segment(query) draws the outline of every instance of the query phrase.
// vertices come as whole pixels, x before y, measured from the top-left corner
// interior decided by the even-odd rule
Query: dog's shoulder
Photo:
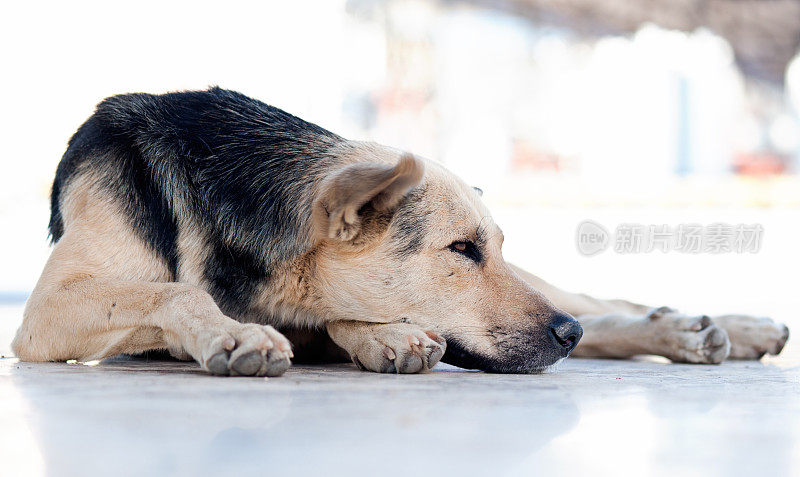
[[[64,232],[65,199],[72,183],[88,184],[101,190],[123,210],[130,226],[167,265],[174,280],[180,280],[189,261],[183,254],[181,237],[194,236],[194,269],[221,305],[247,303],[246,296],[268,278],[273,265],[303,254],[310,246],[309,218],[313,188],[329,170],[342,160],[338,145],[346,140],[322,128],[262,102],[233,91],[215,88],[204,91],[177,92],[158,95],[143,93],[122,94],[105,99],[71,139],[57,171],[53,186],[50,231],[56,242]],[[82,176],[92,180],[74,180]]]

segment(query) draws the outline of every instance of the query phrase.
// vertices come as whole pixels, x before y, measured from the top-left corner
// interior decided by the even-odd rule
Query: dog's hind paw
[[[781,323],[775,323],[771,318],[762,318],[744,315],[726,315],[715,317],[714,321],[726,330],[730,338],[731,344],[730,358],[758,360],[766,354],[777,355],[782,351],[789,337],[789,330],[787,326]]]
[[[203,368],[211,374],[231,376],[280,376],[290,367],[292,354],[291,345],[287,339],[271,326],[237,323],[225,329],[210,331],[198,337],[203,347],[202,354],[204,358],[201,362]]]
[[[407,324],[375,324],[366,331],[364,338],[351,354],[351,358],[355,364],[364,370],[386,373],[416,373],[432,369],[437,364],[444,354],[446,346],[445,340],[431,331],[424,331],[415,325]]]
[[[675,362],[705,364],[718,364],[728,357],[731,347],[731,343],[725,330],[716,324],[707,316],[687,316],[668,308],[660,308],[648,315],[651,326],[656,328],[652,334],[655,341],[653,348],[656,353],[666,357]]]

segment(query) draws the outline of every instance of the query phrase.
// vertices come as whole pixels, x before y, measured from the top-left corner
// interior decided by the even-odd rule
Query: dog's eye
[[[469,241],[456,241],[449,245],[449,249],[453,252],[460,254],[478,263],[481,261],[482,257],[479,249],[473,242]]]

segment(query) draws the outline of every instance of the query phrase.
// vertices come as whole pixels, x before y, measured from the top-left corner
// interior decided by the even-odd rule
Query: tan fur
[[[471,188],[445,173],[438,165],[429,163],[425,181],[437,210],[433,213],[427,239],[432,247],[423,247],[423,251],[401,261],[391,257],[391,246],[387,240],[377,240],[365,247],[350,249],[348,245],[332,242],[322,243],[316,253],[315,289],[327,291],[322,306],[329,319],[353,320],[386,323],[405,317],[434,331],[461,326],[467,313],[475,316],[475,327],[481,315],[489,315],[490,309],[504,316],[513,315],[512,307],[527,307],[538,298],[544,311],[551,312],[548,302],[512,274],[501,260],[494,260],[481,274],[473,274],[454,263],[452,253],[445,249],[449,244],[464,237],[474,237],[476,228],[481,225],[490,231],[489,255],[498,259],[503,236]],[[408,290],[417,291],[415,300],[400,302],[392,297],[412,295]],[[375,289],[374,283],[383,283],[385,288]],[[371,293],[364,293],[365,287],[371,287]]]
[[[431,369],[443,356],[446,345],[446,341],[433,332],[426,331],[415,325],[404,323],[377,324],[342,320],[327,323],[326,328],[332,340],[344,349],[349,351],[352,360],[363,369],[386,372],[415,373]]]
[[[181,258],[179,264],[177,281],[188,283],[203,288],[206,286],[203,276],[204,263],[208,255],[207,244],[205,239],[204,232],[195,225],[184,219],[179,231],[177,243],[178,253]]]
[[[729,358],[738,359],[759,359],[766,354],[776,355],[780,353],[789,338],[789,329],[785,324],[775,323],[772,319],[764,317],[755,317],[744,315],[723,315],[714,317],[713,321],[727,332],[731,343]]]
[[[167,270],[125,223],[117,205],[95,187],[91,175],[75,182],[65,194],[65,234],[56,245],[26,306],[23,323],[12,344],[15,355],[26,361],[91,360],[100,359],[122,353],[136,353],[151,349],[171,349],[178,355],[186,352],[204,366],[217,354],[236,347],[230,361],[253,351],[272,355],[269,360],[289,363],[290,345],[273,327],[241,324],[223,315],[207,292],[186,283],[167,282]]]
[[[368,343],[386,341],[381,326],[356,327],[330,324],[340,320],[392,324],[402,319],[408,323],[405,338],[397,338],[399,350],[404,348],[405,339],[427,331],[437,335],[454,331],[468,337],[473,348],[489,356],[501,354],[495,345],[496,341],[487,331],[497,327],[505,329],[523,329],[533,326],[544,327],[552,314],[558,311],[547,299],[518,277],[501,257],[503,235],[474,190],[436,163],[427,162],[423,183],[427,191],[427,203],[419,205],[433,207],[426,240],[421,252],[400,260],[392,256],[391,245],[387,237],[380,237],[363,246],[355,247],[341,240],[323,241],[315,251],[313,273],[306,278],[319,294],[308,298],[314,302],[306,306],[329,323],[327,328],[333,340],[369,369],[379,371],[384,360],[379,352],[365,358],[363,349],[378,349]],[[464,266],[447,248],[452,242],[466,238],[475,239],[478,227],[487,235],[486,253],[488,262],[479,272]],[[396,296],[413,297],[397,301]]]
[[[342,165],[317,186],[310,227],[316,240],[308,253],[274,267],[272,280],[255,295],[246,316],[225,317],[207,291],[202,269],[209,252],[208,236],[186,217],[179,217],[177,281],[171,283],[167,267],[131,229],[111,196],[101,191],[93,171],[83,171],[61,195],[65,234],[58,242],[26,307],[23,323],[12,345],[21,360],[89,360],[153,349],[168,349],[176,356],[193,358],[216,374],[276,375],[286,369],[292,352],[288,340],[264,322],[295,328],[325,328],[332,339],[363,368],[377,371],[418,372],[433,367],[447,348],[442,336],[457,336],[459,341],[486,357],[502,359],[504,338],[513,334],[521,338],[544,333],[551,317],[563,310],[578,317],[586,332],[575,353],[582,356],[626,357],[638,354],[659,354],[677,361],[719,362],[731,352],[738,358],[779,351],[789,334],[785,327],[744,317],[720,319],[718,325],[706,317],[688,317],[667,309],[655,309],[622,300],[605,301],[563,291],[526,272],[506,263],[501,254],[503,235],[474,190],[438,164],[371,143],[348,142],[338,146]],[[417,207],[426,212],[426,234],[418,252],[400,257],[387,224],[393,209],[409,190],[419,185],[426,191]],[[472,266],[447,248],[455,241],[483,239],[484,264]],[[372,215],[361,217],[367,203]],[[756,326],[758,334],[746,332]]]
[[[622,300],[601,300],[584,295],[566,292],[523,270],[514,267],[517,273],[535,288],[541,291],[558,306],[576,317],[584,328],[584,336],[572,356],[583,357],[624,358],[646,354],[663,356],[677,362],[706,363],[717,364],[727,358],[758,359],[765,354],[778,355],[788,339],[789,331],[785,325],[776,323],[769,319],[742,315],[727,315],[710,318],[706,316],[688,316],[666,307],[655,308]]]

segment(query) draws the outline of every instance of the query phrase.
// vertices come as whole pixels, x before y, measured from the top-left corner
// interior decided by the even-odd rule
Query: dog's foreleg
[[[272,327],[240,323],[222,314],[210,295],[197,287],[179,283],[132,282],[82,276],[70,279],[48,280],[48,268],[30,298],[24,313],[24,320],[12,345],[14,351],[21,360],[32,361],[97,360],[123,353],[136,353],[151,349],[168,349],[189,354],[211,373],[225,375],[279,375],[289,367],[291,351],[289,342]]]
[[[362,369],[378,372],[393,373],[415,373],[431,369],[443,356],[446,346],[445,340],[433,332],[425,331],[416,325],[404,323],[373,323],[350,321],[333,321],[326,324],[328,333],[335,343],[349,353],[353,362]]]

